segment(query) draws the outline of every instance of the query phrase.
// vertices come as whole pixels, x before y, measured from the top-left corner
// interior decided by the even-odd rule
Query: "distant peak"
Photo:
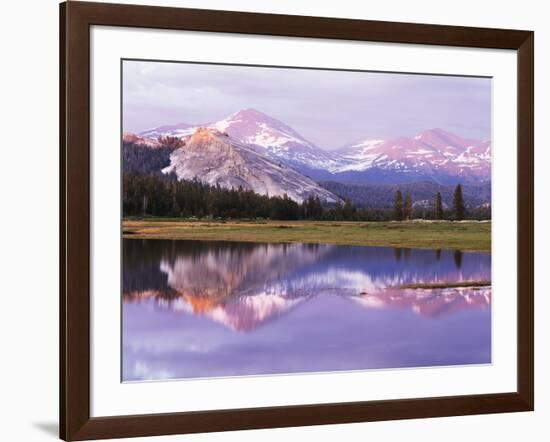
[[[261,112],[256,109],[252,108],[245,108],[240,110],[236,113],[240,113],[257,114],[265,115],[265,114]]]
[[[456,147],[461,146],[465,143],[465,139],[455,134],[440,128],[434,128],[423,131],[419,136],[414,138],[427,144],[439,147],[448,146],[454,146]]]
[[[238,111],[231,115],[231,117],[236,117],[258,119],[264,119],[273,120],[273,118],[266,114],[256,109],[252,108],[245,108]]]

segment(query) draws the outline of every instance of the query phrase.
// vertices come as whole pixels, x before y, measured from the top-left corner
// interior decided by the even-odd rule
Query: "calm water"
[[[403,289],[398,286],[409,283],[449,282],[490,279],[491,254],[376,247],[291,244],[286,245],[195,241],[174,241],[125,239],[124,243],[123,272],[123,381],[139,380],[307,372],[487,363],[491,363],[491,289]]]

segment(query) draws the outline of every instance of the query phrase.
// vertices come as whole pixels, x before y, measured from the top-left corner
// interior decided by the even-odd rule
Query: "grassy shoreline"
[[[347,245],[381,246],[411,248],[448,249],[454,250],[491,252],[491,222],[461,222],[441,221],[435,222],[370,222],[330,221],[274,221],[270,220],[254,221],[185,220],[177,219],[148,218],[144,219],[123,219],[123,238],[228,241],[239,241],[271,243],[321,243]]]
[[[479,288],[484,287],[491,286],[491,281],[487,281],[471,281],[451,282],[429,283],[421,283],[405,284],[398,287],[404,289],[434,289],[457,288]]]

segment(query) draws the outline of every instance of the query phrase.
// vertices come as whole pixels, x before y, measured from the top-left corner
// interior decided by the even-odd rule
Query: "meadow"
[[[315,243],[413,248],[446,249],[466,251],[491,252],[491,222],[463,221],[459,222],[453,221],[360,222],[354,221],[285,221],[263,220],[204,220],[169,218],[129,218],[123,220],[123,238],[228,241],[239,241],[269,243]]]

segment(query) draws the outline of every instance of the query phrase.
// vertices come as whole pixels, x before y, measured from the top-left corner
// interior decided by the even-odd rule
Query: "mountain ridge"
[[[215,129],[228,134],[233,138],[275,161],[280,161],[315,180],[329,180],[359,184],[390,183],[394,184],[430,180],[440,184],[479,183],[490,181],[491,173],[491,141],[463,137],[439,128],[428,129],[413,137],[398,137],[387,139],[365,139],[351,144],[342,150],[327,151],[320,148],[286,124],[255,109],[247,108],[234,113],[219,121],[197,125],[184,123],[160,126],[134,135],[153,145],[161,138],[176,137],[186,141],[200,127]]]
[[[442,175],[462,177],[466,181],[486,181],[490,177],[491,169],[491,154],[489,141],[464,138],[439,128],[425,130],[415,137],[399,137],[386,140],[363,140],[342,153],[345,158],[352,158],[358,161],[342,168],[339,172],[352,171],[363,171],[377,166],[381,169],[402,169],[405,173],[410,170],[430,175]]]

